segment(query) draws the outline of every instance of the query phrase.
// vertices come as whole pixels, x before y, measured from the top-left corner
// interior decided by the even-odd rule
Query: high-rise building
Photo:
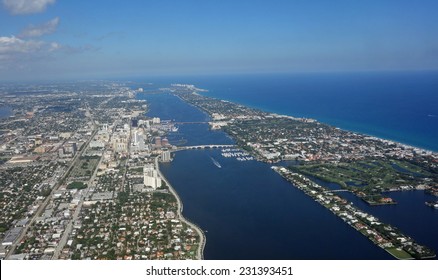
[[[158,175],[157,171],[154,169],[153,165],[148,165],[144,166],[144,185],[150,187],[151,187],[154,189],[161,187],[162,182]]]
[[[164,147],[165,147],[169,146],[169,142],[167,138],[163,138],[161,141],[161,145]]]
[[[113,135],[111,140],[114,151],[118,152],[123,153],[127,152],[128,144],[128,138],[126,134],[124,133],[119,133]]]
[[[163,151],[161,155],[161,158],[163,162],[170,162],[171,160],[171,156],[170,151]]]
[[[155,136],[155,146],[158,148],[160,148],[162,143],[161,142],[161,137],[157,136],[156,138]]]
[[[133,138],[134,145],[138,145],[138,134],[136,130],[134,134],[134,140]]]

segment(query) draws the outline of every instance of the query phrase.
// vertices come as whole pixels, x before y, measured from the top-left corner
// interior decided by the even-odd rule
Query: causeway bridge
[[[323,192],[326,193],[330,193],[345,192],[351,192],[350,190],[344,189],[338,189],[336,190],[330,190]]]
[[[192,122],[172,122],[172,124],[181,124],[179,125],[184,124],[207,124],[210,122],[204,121],[194,121]]]
[[[173,152],[185,150],[194,150],[205,149],[209,149],[228,148],[235,148],[238,146],[234,145],[228,145],[216,144],[212,144],[210,145],[205,145],[187,146],[183,146],[177,147],[177,149],[176,150],[172,150]]]

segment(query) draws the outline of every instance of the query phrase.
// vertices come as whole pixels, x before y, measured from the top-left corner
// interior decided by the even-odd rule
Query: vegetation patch
[[[67,189],[76,189],[80,190],[81,189],[85,189],[87,188],[87,184],[86,184],[82,182],[73,182],[69,184],[68,183]]]
[[[391,248],[386,248],[385,250],[396,258],[399,259],[414,259],[410,254],[403,250],[398,248],[394,248],[395,247]]]
[[[367,200],[380,203],[385,201],[376,201],[372,195],[376,195],[383,191],[396,190],[402,186],[416,186],[420,184],[427,184],[431,182],[438,182],[438,174],[433,170],[426,168],[420,164],[394,159],[370,159],[357,161],[333,163],[305,163],[298,165],[289,167],[297,172],[323,180],[323,181],[336,183],[345,188],[357,192],[362,192],[361,197],[372,196]]]

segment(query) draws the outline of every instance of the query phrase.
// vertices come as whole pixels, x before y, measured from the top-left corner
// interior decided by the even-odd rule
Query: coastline
[[[155,164],[158,174],[166,184],[168,187],[172,195],[176,198],[178,207],[178,217],[181,221],[185,223],[190,227],[191,227],[198,233],[199,237],[200,238],[196,256],[198,260],[203,260],[204,258],[204,250],[206,242],[206,238],[205,234],[200,227],[185,218],[182,213],[183,209],[183,205],[182,201],[176,191],[161,172],[159,167],[159,163],[158,159],[161,157],[160,155],[155,157]]]
[[[245,107],[269,114],[273,114],[286,117],[287,118],[297,118],[310,119],[316,121],[317,123],[327,125],[332,127],[338,129],[371,138],[380,140],[386,142],[396,144],[406,148],[414,149],[428,153],[438,153],[438,150],[423,147],[416,145],[411,144],[398,140],[379,136],[374,134],[361,131],[355,129],[345,128],[341,125],[334,124],[330,121],[322,121],[317,118],[311,117],[298,117],[291,115],[288,113],[281,113],[274,110],[270,111],[269,109],[263,108],[257,106],[249,105],[235,101],[233,101],[216,96],[203,94],[196,91],[194,92],[198,95],[200,95],[205,97],[241,105]],[[184,102],[188,104],[197,108],[208,115],[211,122],[212,118],[212,114],[200,106],[195,105],[187,101],[177,94],[171,92],[170,94],[178,98]]]
[[[357,228],[350,224],[352,227],[364,235],[376,245],[381,248],[396,259],[414,259],[417,257],[414,257],[403,250],[407,254],[400,254],[398,251],[401,249],[392,247],[393,248],[387,248],[378,242],[374,240],[362,232]],[[406,144],[392,140],[390,140],[358,132],[336,128],[338,129],[351,132],[357,134],[362,135],[363,137],[375,139],[380,141],[385,142],[406,148],[410,148],[417,151],[422,151],[428,153],[435,153],[434,151]],[[194,106],[200,110],[206,113],[212,118],[212,113],[208,110],[183,98],[177,94],[171,94],[177,97],[181,100]],[[436,256],[435,254],[432,256],[426,253],[419,258],[423,259],[430,258],[435,258]],[[279,115],[288,118],[293,118],[293,117],[286,115]],[[257,157],[253,154],[258,161],[264,161]],[[226,134],[233,139],[236,139],[228,133]],[[425,250],[423,251],[427,251],[430,249],[424,246]],[[321,124],[326,124],[315,120],[314,121]],[[262,112],[270,114],[269,112],[263,111]],[[380,232],[375,235],[379,236]],[[240,106],[246,107],[244,104]],[[335,126],[331,126],[335,128]]]
[[[426,247],[418,244],[410,237],[402,233],[397,229],[388,224],[383,223],[377,218],[370,214],[361,211],[352,204],[345,203],[340,200],[337,203],[335,197],[333,197],[333,192],[321,186],[302,175],[293,172],[283,167],[273,166],[272,169],[295,187],[303,192],[343,221],[352,228],[364,236],[375,245],[394,257],[399,260],[430,259],[436,258],[436,254]],[[402,238],[409,240],[405,244],[397,245],[396,240]],[[407,243],[414,243],[416,250],[412,250],[412,246]],[[376,227],[372,225],[377,223],[383,227]],[[421,250],[417,249],[422,246]]]
[[[197,80],[193,79],[192,83],[200,83],[197,87],[206,88],[210,91],[202,95],[213,98],[222,99],[267,112],[276,112],[280,114],[315,119],[323,123],[349,131],[372,136],[431,151],[438,152],[438,146],[435,141],[438,134],[432,132],[436,123],[437,110],[435,105],[437,101],[434,91],[436,87],[436,71],[380,71],[360,72],[353,73],[316,73],[300,74],[288,73],[235,75],[210,77]],[[379,100],[378,104],[373,104],[374,100]],[[327,106],[321,104],[322,99]],[[274,86],[275,92],[270,93]],[[352,88],[355,93],[350,94]],[[330,97],[326,94],[330,91]]]
[[[397,140],[387,138],[364,132],[352,129],[343,128],[339,126],[313,118],[304,117],[302,118],[315,121],[316,123],[325,125],[344,131],[353,133],[364,137],[373,139],[388,143],[397,145],[406,149],[410,149],[426,153],[431,153],[433,154],[438,153],[438,150],[427,148],[410,144]],[[250,106],[232,101],[213,96],[205,95],[195,92],[197,94],[205,97],[232,103],[262,112],[268,114],[272,114],[280,116],[287,118],[300,118],[287,114],[277,113],[274,111],[268,111],[268,110],[253,106]],[[187,101],[177,94],[171,93],[174,96],[187,103],[188,104],[197,108],[208,115],[211,122],[212,118],[211,113],[200,106],[198,106]],[[229,135],[233,140],[235,139]]]

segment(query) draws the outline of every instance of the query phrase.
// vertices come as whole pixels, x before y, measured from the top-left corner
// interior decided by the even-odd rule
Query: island
[[[275,114],[227,101],[206,96],[207,91],[188,84],[173,84],[166,88],[157,89],[136,87],[130,82],[92,81],[94,82],[26,85],[0,85],[0,106],[10,108],[13,114],[0,120],[0,203],[2,210],[0,217],[0,259],[105,259],[132,260],[203,259],[206,236],[200,227],[183,216],[183,204],[176,191],[160,171],[160,163],[169,164],[176,151],[212,148],[221,148],[222,156],[242,161],[257,160],[271,164],[274,171],[378,246],[399,259],[416,259],[435,258],[435,252],[420,244],[394,226],[383,222],[369,213],[360,210],[337,193],[350,192],[374,207],[396,207],[397,201],[391,199],[386,193],[397,191],[423,191],[432,195],[438,195],[438,154],[427,150],[344,130],[310,119]],[[159,94],[171,94],[207,113],[210,117],[209,126],[211,130],[224,130],[236,144],[184,146],[184,141],[171,143],[167,136],[179,130],[175,122],[145,115],[149,109],[147,102],[136,97],[144,93]],[[436,202],[430,201],[423,206],[436,208]],[[223,167],[211,156],[212,163],[218,168]],[[336,187],[323,186],[323,182]]]
[[[275,114],[199,94],[199,90],[193,85],[176,84],[167,90],[178,97],[208,113],[211,118],[210,129],[221,129],[233,138],[238,146],[248,155],[257,160],[273,164],[285,161],[290,163],[288,167],[273,166],[274,170],[291,183],[367,237],[374,243],[398,259],[416,259],[435,258],[435,253],[431,249],[419,244],[395,227],[381,222],[375,217],[358,209],[346,200],[336,195],[336,192],[348,191],[373,206],[394,205],[398,203],[384,194],[388,192],[422,190],[431,193],[438,193],[438,154],[433,152],[392,141],[348,131],[322,123],[316,120]],[[318,180],[334,184],[338,188],[330,189],[317,184]]]

